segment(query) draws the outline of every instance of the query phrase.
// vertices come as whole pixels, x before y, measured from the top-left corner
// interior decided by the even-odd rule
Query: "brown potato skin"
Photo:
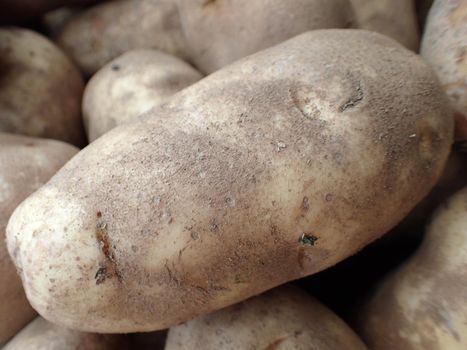
[[[420,38],[419,34],[415,4],[413,0],[350,0],[353,6],[359,28],[377,32],[388,36],[394,39],[406,47],[414,51],[418,51]]]
[[[241,58],[272,46],[297,35],[310,30],[332,28],[347,28],[352,26],[354,18],[351,6],[348,0],[259,0],[255,1],[247,0],[226,1],[212,0],[175,0],[178,4],[182,26],[189,52],[190,59],[201,72],[209,74]]]
[[[130,50],[140,48],[150,48],[157,49],[182,58],[185,58],[185,44],[182,32],[177,9],[173,0],[118,0],[97,5],[72,19],[65,25],[63,30],[58,36],[57,40],[59,44],[74,60],[84,74],[89,77],[111,60]]]
[[[445,91],[450,99],[452,105],[455,111],[456,125],[456,140],[467,141],[467,0],[436,0],[429,13],[426,24],[425,31],[422,41],[421,54],[424,59],[430,64],[437,74]]]
[[[46,182],[53,174],[59,170],[67,160],[77,153],[77,149],[69,145],[56,141],[32,138],[23,136],[0,133],[0,274],[0,345],[19,331],[28,322],[37,314],[31,307],[25,296],[21,282],[14,265],[11,261],[4,241],[5,237],[5,231],[9,217],[17,206],[26,198]]]
[[[135,119],[141,114],[162,103],[177,92],[201,79],[203,75],[187,63],[176,57],[156,50],[139,49],[130,51],[109,62],[93,76],[86,86],[82,104],[83,117],[89,141],[93,141],[116,126]]]
[[[55,139],[71,143],[77,146],[82,146],[86,143],[80,108],[84,84],[81,75],[64,53],[46,38],[39,34],[26,29],[5,27],[0,29],[0,132],[14,133],[29,136]]]
[[[15,211],[7,229],[9,252],[24,275],[27,297],[44,318],[77,329],[102,332],[148,331],[162,329],[235,303],[289,281],[318,272],[353,254],[398,223],[433,186],[443,170],[452,142],[453,122],[448,103],[433,72],[419,57],[392,40],[379,34],[356,30],[321,30],[306,33],[272,48],[248,57],[205,78],[177,94],[166,103],[142,116],[138,121],[117,127],[94,142],[70,161],[50,182]]]
[[[423,349],[428,350],[462,350],[467,348],[467,187],[457,193],[439,207],[428,228],[422,245],[409,261],[405,263],[383,281],[369,300],[360,317],[359,324],[360,334],[371,349],[378,350],[394,349],[407,350]]]
[[[367,350],[366,346],[352,330],[340,318],[314,298],[297,288],[290,286],[282,286],[265,293],[229,307],[171,328],[168,335],[165,350],[189,350],[193,349],[216,350],[258,349],[291,350]]]
[[[1,350],[129,350],[128,339],[123,335],[106,335],[74,331],[51,323],[40,317],[38,317],[22,330],[8,343]]]

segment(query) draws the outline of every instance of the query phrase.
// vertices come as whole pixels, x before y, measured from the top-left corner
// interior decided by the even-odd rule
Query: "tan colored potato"
[[[436,0],[429,13],[423,38],[421,52],[422,57],[431,65],[438,75],[445,91],[448,95],[452,105],[455,110],[456,124],[456,138],[460,140],[467,140],[467,0]]]
[[[111,60],[130,50],[140,48],[153,48],[184,58],[185,44],[175,3],[173,0],[119,0],[98,5],[73,18],[64,28],[57,41],[63,48],[75,61],[83,72],[89,77]]]
[[[14,337],[2,350],[124,350],[129,349],[127,342],[128,340],[124,335],[106,335],[80,332],[67,329],[53,324],[40,317],[38,317]]]
[[[422,245],[412,258],[398,269],[394,274],[387,278],[377,290],[369,302],[361,318],[360,327],[364,338],[372,350],[419,350],[466,350],[467,344],[467,188],[464,188],[438,209],[429,227]]]
[[[110,62],[94,75],[86,87],[83,102],[83,115],[88,137],[91,142],[116,126],[134,119],[144,112],[164,102],[168,97],[201,79],[202,75],[187,63],[175,57],[156,50],[141,49],[128,52]]]
[[[7,222],[14,210],[23,200],[46,182],[72,156],[76,153],[77,149],[61,142],[0,133],[0,302],[0,345],[14,335],[32,319],[35,315],[24,294],[20,278],[18,276],[14,265],[10,260],[4,241]]]
[[[360,28],[381,33],[394,39],[413,51],[417,51],[419,46],[419,35],[414,0],[350,0],[353,5],[358,24]]]
[[[82,78],[79,73],[69,60],[55,45],[42,35],[26,29],[12,28],[1,28],[0,34],[0,131],[38,137],[57,139],[81,146],[85,144],[85,135],[81,116],[80,107],[84,84]]]
[[[183,29],[191,59],[199,70],[209,74],[241,58],[277,44],[294,36],[309,30],[328,28],[346,28],[351,26],[353,21],[353,15],[351,6],[348,0],[259,0],[255,1],[247,0],[226,1],[214,0],[177,0]]]
[[[354,253],[398,223],[430,189],[441,173],[452,143],[453,122],[448,103],[433,72],[419,57],[392,40],[379,34],[356,30],[323,30],[310,32],[242,60],[188,87],[138,121],[115,128],[82,151],[45,186],[17,208],[7,229],[9,251],[22,274],[27,295],[36,309],[47,319],[77,329],[102,332],[124,332],[162,329],[240,301],[288,281],[321,271]]]
[[[170,329],[165,350],[190,350],[194,349],[213,350],[264,349],[269,350],[363,350],[368,349],[354,332],[336,315],[315,299],[295,287],[283,286],[243,302],[216,312],[193,320]]]

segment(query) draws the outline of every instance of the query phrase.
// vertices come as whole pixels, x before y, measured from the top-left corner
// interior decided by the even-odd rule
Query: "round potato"
[[[350,328],[336,315],[319,302],[299,289],[289,286],[283,286],[235,305],[196,319],[170,329],[165,350],[190,350],[194,349],[215,350],[260,349],[293,350],[367,350],[366,346]]]
[[[467,141],[467,0],[436,0],[431,9],[427,20],[426,27],[422,42],[421,54],[424,59],[431,64],[438,75],[444,89],[450,99],[452,105],[455,110],[456,126],[456,138],[463,141]]]
[[[230,1],[208,0],[177,0],[183,29],[189,50],[190,58],[199,70],[207,74],[217,70],[238,59],[274,45],[309,30],[328,28],[346,28],[351,26],[353,21],[353,14],[351,6],[348,0],[261,0],[257,1],[245,0]]]
[[[240,301],[291,280],[318,272],[351,255],[398,223],[423,197],[436,182],[443,169],[452,143],[453,121],[447,101],[432,70],[416,55],[391,39],[376,33],[356,30],[322,30],[309,32],[242,60],[203,79],[173,96],[168,102],[152,110],[136,121],[113,129],[78,154],[45,186],[17,208],[7,228],[9,251],[22,274],[27,295],[34,307],[47,319],[77,329],[102,332],[148,331],[162,329]]]
[[[94,75],[86,87],[83,100],[83,115],[88,137],[91,142],[116,126],[133,119],[149,109],[162,103],[175,93],[201,79],[202,75],[187,63],[175,57],[156,50],[141,49],[128,52],[110,62]]]
[[[96,6],[73,18],[67,23],[57,39],[59,44],[75,61],[86,76],[90,76],[111,60],[130,50],[140,48],[153,48],[184,58],[185,44],[182,32],[177,9],[173,0],[120,0],[104,3]]]
[[[25,297],[21,282],[14,265],[11,261],[4,241],[7,222],[14,209],[28,196],[45,183],[70,158],[77,152],[75,148],[61,142],[0,133],[0,301],[0,345],[14,335],[36,315]]]
[[[38,317],[28,325],[11,340],[2,350],[125,350],[129,349],[128,344],[128,339],[122,335],[106,335],[80,332],[67,329],[53,324],[40,317]]]
[[[82,78],[77,70],[63,53],[51,42],[41,35],[27,29],[11,28],[1,28],[0,33],[0,132],[5,132],[37,137],[57,139],[82,147],[85,143],[85,135],[81,115],[80,107],[84,86]]]
[[[383,282],[368,303],[361,317],[359,324],[362,335],[372,350],[391,350],[395,349],[406,350],[424,349],[435,350],[462,350],[467,349],[467,188],[464,188],[443,204],[435,214],[426,234],[423,244],[411,259]]]
[[[359,28],[377,32],[389,36],[413,51],[417,51],[419,46],[419,34],[415,4],[413,0],[349,0],[353,3],[354,10]]]

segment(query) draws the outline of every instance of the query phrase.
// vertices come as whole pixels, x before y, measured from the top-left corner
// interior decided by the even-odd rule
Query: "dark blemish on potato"
[[[102,214],[99,210],[97,213],[97,217],[100,218],[102,217]]]
[[[299,239],[299,242],[300,244],[314,246],[316,242],[318,239],[318,237],[304,233],[303,232]]]
[[[329,193],[327,194],[326,194],[325,198],[326,202],[328,202],[332,201],[333,197],[333,195]]]
[[[116,64],[112,64],[111,66],[111,70],[115,71],[119,71],[120,69],[120,65]]]
[[[338,111],[342,113],[343,112],[350,108],[354,108],[356,106],[362,101],[364,96],[363,94],[363,90],[360,84],[360,82],[358,82],[356,87],[355,92],[347,101],[338,108]]]
[[[214,218],[213,221],[212,219],[210,223],[209,230],[214,233],[220,232],[219,231],[219,227],[216,221],[215,220]]]
[[[138,247],[134,245],[132,245],[131,248],[134,253],[136,253],[138,251]]]
[[[25,144],[27,145],[25,146],[30,147],[34,147],[35,144],[31,142]]]
[[[106,278],[110,278],[116,276],[119,282],[121,282],[122,278],[116,262],[115,255],[112,249],[115,249],[115,246],[111,246],[106,223],[98,222],[96,225],[96,237],[100,248],[105,257],[105,261],[101,265],[95,275],[96,283],[97,284],[104,282]],[[99,211],[97,216],[101,215]]]
[[[294,334],[289,334],[282,336],[274,340],[268,345],[262,350],[275,350],[279,348],[280,344],[290,337],[295,336]]]
[[[199,234],[195,232],[191,232],[191,233],[190,235],[193,240],[198,240],[199,238]]]
[[[206,0],[202,5],[203,8],[213,4],[216,3],[217,0]]]

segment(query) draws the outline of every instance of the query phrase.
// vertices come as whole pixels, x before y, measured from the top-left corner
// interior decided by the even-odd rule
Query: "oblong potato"
[[[456,126],[456,138],[460,140],[467,140],[467,0],[436,0],[431,9],[428,16],[422,41],[421,54],[426,61],[431,64],[433,68],[436,72],[442,84],[443,88],[449,97],[452,105],[455,110]]]
[[[14,210],[23,200],[46,182],[67,161],[77,152],[76,148],[61,142],[0,133],[0,301],[0,345],[14,335],[32,319],[36,314],[25,297],[21,282],[14,265],[11,261],[4,241],[6,225],[10,216]]]
[[[82,147],[85,143],[85,135],[81,115],[81,100],[84,87],[84,83],[80,74],[67,57],[55,45],[42,35],[26,29],[14,28],[0,28],[0,132],[14,133],[37,137],[57,139]]]
[[[359,28],[377,32],[389,36],[413,51],[418,51],[420,36],[419,35],[416,11],[414,0],[350,0],[353,6]]]
[[[431,350],[462,350],[467,349],[467,187],[452,197],[437,210],[427,231],[422,245],[414,256],[383,282],[370,299],[360,318],[359,325],[362,335],[372,350],[391,350],[395,349],[406,350],[424,349]]]
[[[356,30],[323,30],[309,32],[268,50],[255,54],[205,78],[180,92],[136,122],[117,127],[94,142],[70,161],[49,183],[19,206],[11,218],[7,230],[9,251],[23,276],[26,293],[33,306],[47,319],[76,329],[104,332],[148,331],[162,329],[237,302],[286,282],[323,270],[357,251],[395,225],[429,190],[441,173],[452,143],[453,122],[448,103],[433,72],[419,57],[392,40],[379,34]]]
[[[82,104],[83,116],[89,141],[93,141],[116,126],[135,118],[153,107],[158,105],[177,92],[201,79],[202,75],[187,63],[176,57],[155,50],[141,49],[128,52],[110,62],[95,74],[86,86]]]
[[[167,340],[165,350],[190,350],[194,349],[215,350],[260,349],[316,350],[363,350],[368,349],[359,338],[340,318],[314,298],[295,287],[289,286],[283,286],[235,305],[177,326],[170,329]]]
[[[122,350],[129,349],[128,340],[124,335],[106,335],[74,331],[63,327],[52,324],[41,317],[38,317],[17,334],[2,350]]]
[[[177,0],[179,8],[181,21],[190,59],[200,71],[208,74],[221,68],[241,58],[277,44],[294,36],[309,30],[331,28],[347,28],[353,24],[353,15],[352,8],[348,0],[259,0],[255,1],[245,0],[228,1],[206,0]]]
[[[181,57],[185,57],[185,43],[182,32],[177,9],[173,0],[120,0],[100,4],[71,19],[64,27],[63,31],[58,36],[58,43],[75,61],[86,76],[90,76],[111,60],[132,49],[143,48],[154,48]]]

